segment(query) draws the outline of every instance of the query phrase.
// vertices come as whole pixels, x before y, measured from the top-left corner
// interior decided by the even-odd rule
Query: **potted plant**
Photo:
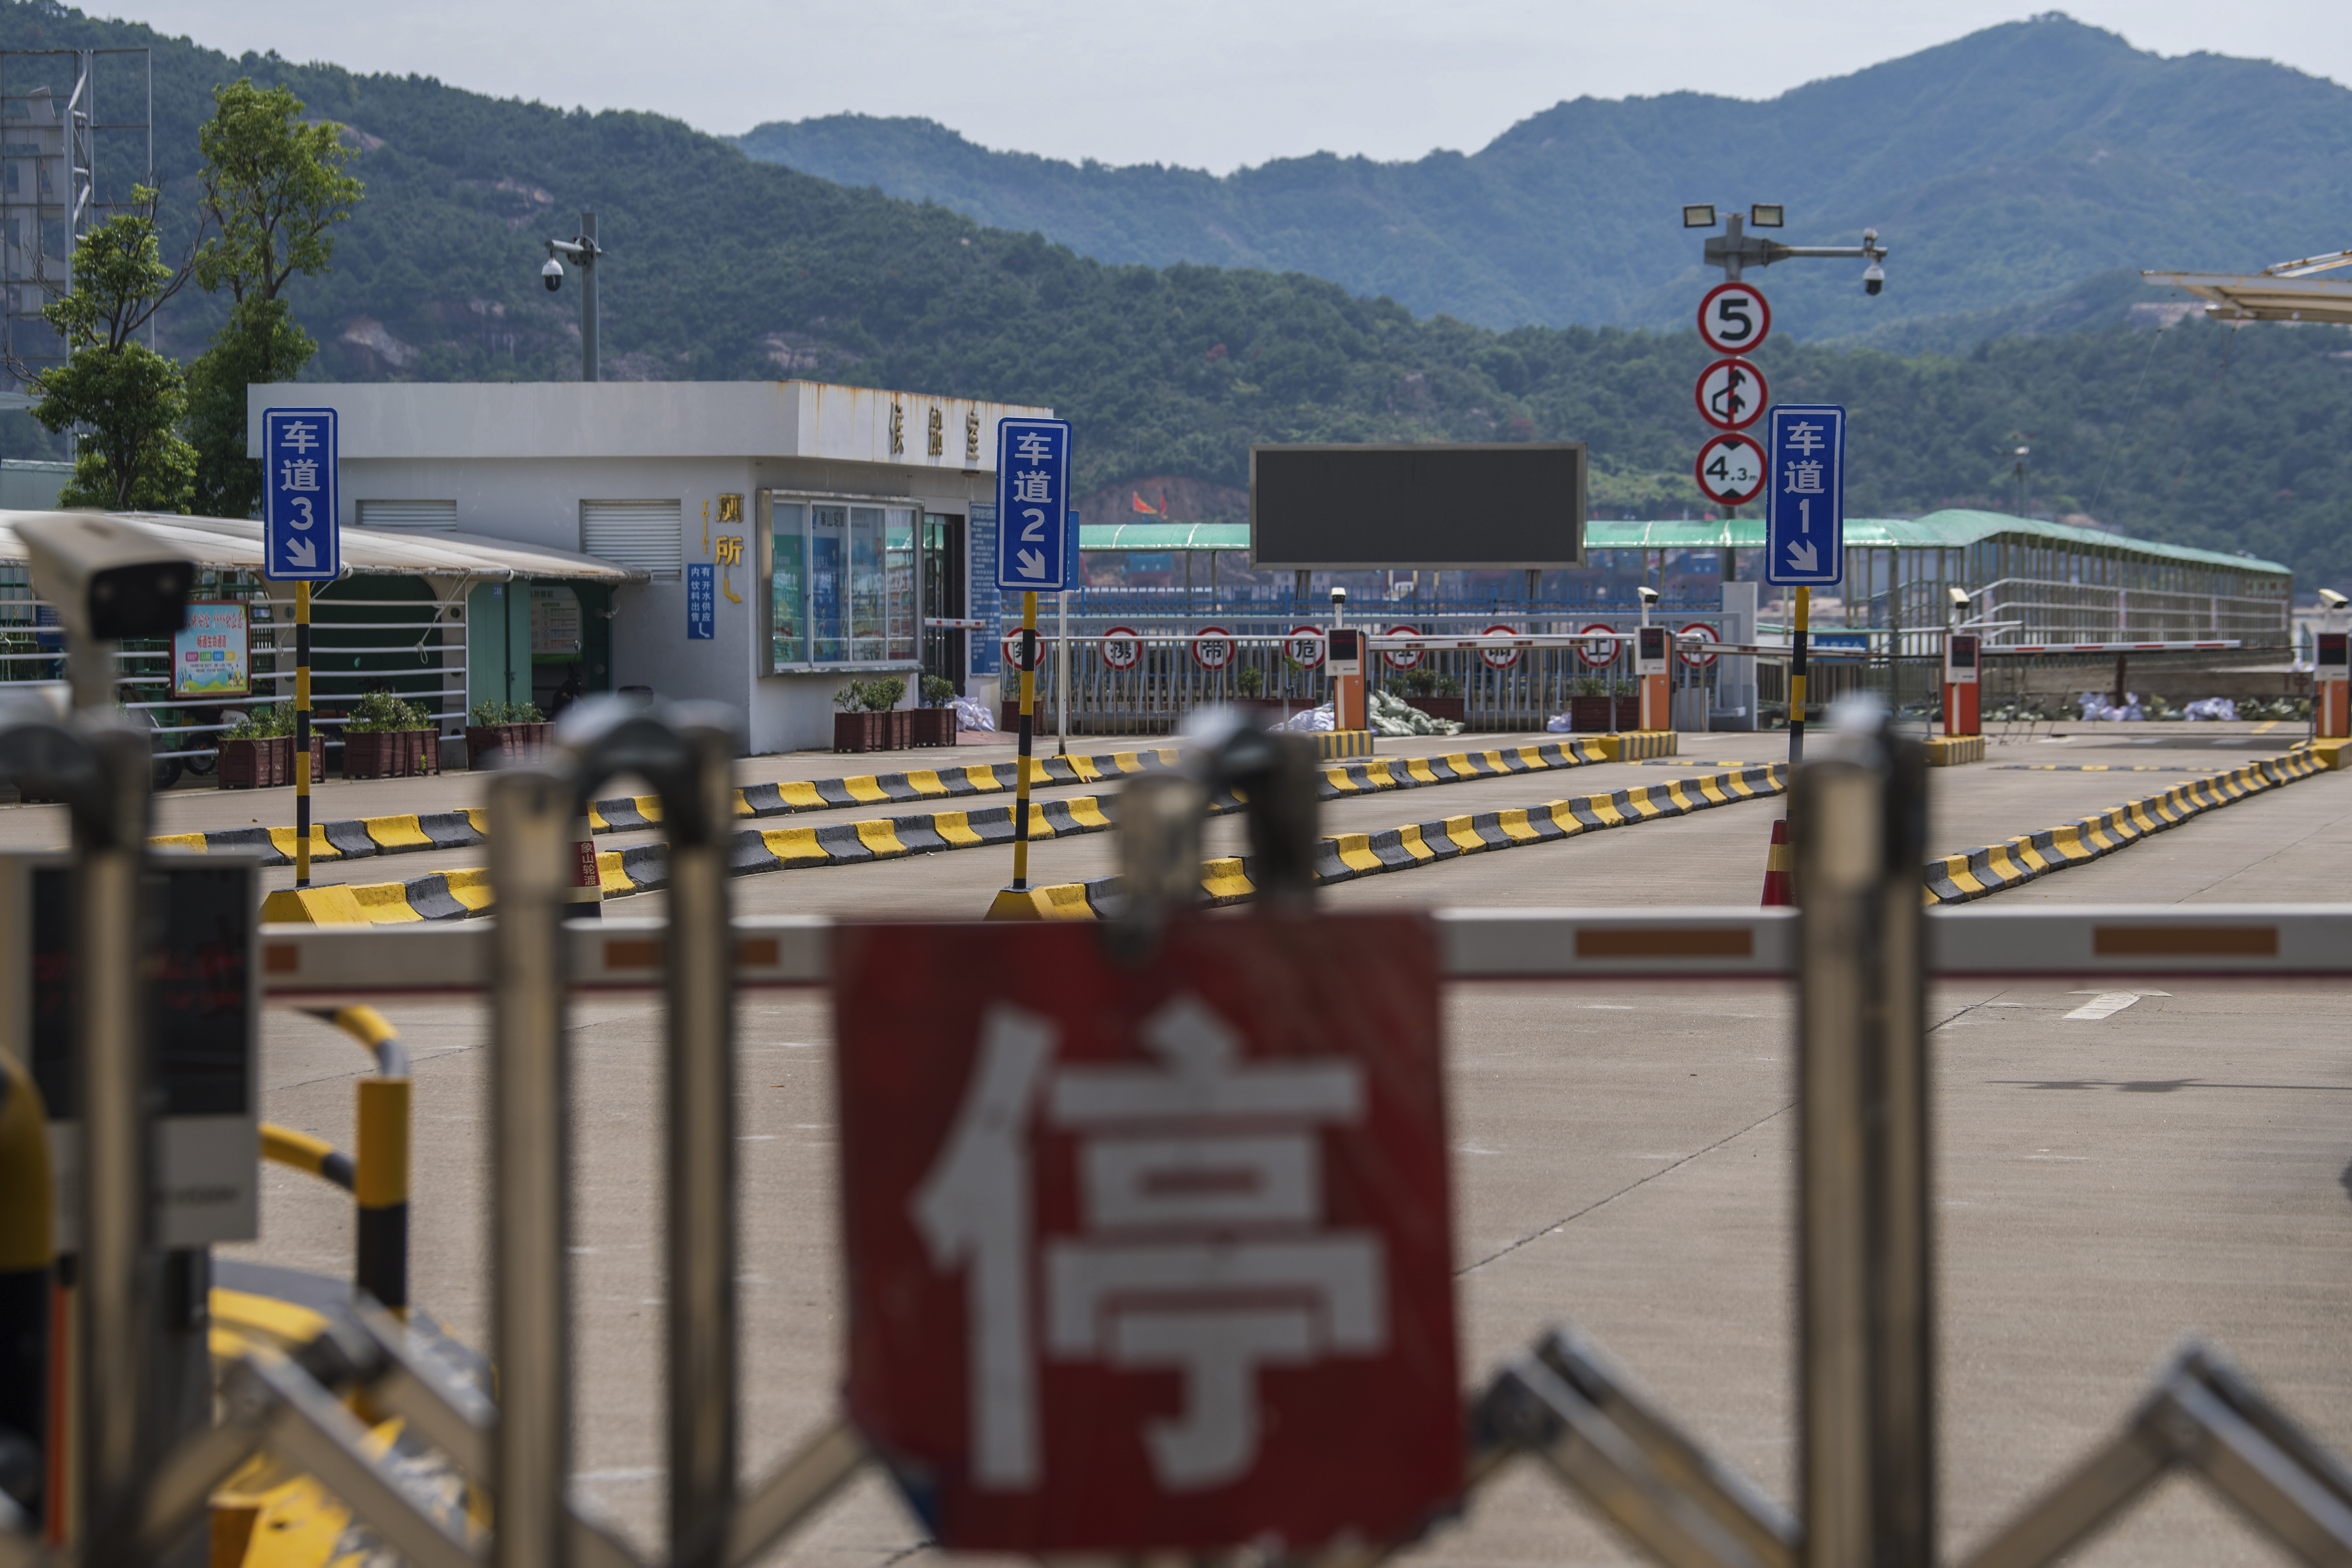
[[[274,787],[290,781],[291,728],[292,710],[289,704],[275,703],[255,708],[219,738],[216,787],[223,789]]]
[[[468,769],[492,768],[541,760],[550,741],[552,726],[533,703],[510,703],[485,700],[470,710],[466,735]]]
[[[911,711],[898,707],[907,689],[905,680],[898,677],[879,677],[864,684],[864,700],[866,708],[881,721],[884,749],[895,750],[905,749],[911,744]]]
[[[1620,731],[1633,731],[1640,727],[1640,700],[1637,690],[1629,689],[1613,696],[1613,729]]]
[[[343,729],[343,776],[346,780],[379,777],[402,777],[438,772],[437,731],[428,715],[384,689],[368,692],[352,710]]]
[[[1415,709],[1436,719],[1465,722],[1466,703],[1459,677],[1423,667],[1406,670],[1389,681],[1389,689]]]
[[[910,745],[917,747],[950,747],[956,744],[958,715],[950,701],[956,693],[953,682],[939,675],[923,675],[919,688],[923,706],[909,712]]]
[[[861,752],[882,750],[887,739],[887,723],[881,713],[869,705],[866,682],[852,681],[836,689],[832,698],[837,710],[835,722],[834,749],[836,752]]]
[[[1577,678],[1571,684],[1569,703],[1571,729],[1577,732],[1605,732],[1612,728],[1613,708],[1607,684],[1601,678],[1587,675]]]

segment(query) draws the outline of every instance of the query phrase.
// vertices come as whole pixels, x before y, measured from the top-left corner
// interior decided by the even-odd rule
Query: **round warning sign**
[[[1427,650],[1418,647],[1384,650],[1381,657],[1391,668],[1401,670],[1412,668],[1423,662]],[[1413,637],[1421,635],[1419,627],[1400,625],[1390,627],[1386,635],[1391,637]]]
[[[1007,672],[1018,673],[1022,668],[1022,650],[1024,628],[1015,626],[1004,633],[1003,639],[1003,667]],[[1041,666],[1044,660],[1043,641],[1040,637],[1038,657]]]
[[[1755,439],[1744,434],[1727,433],[1712,437],[1701,447],[1694,468],[1696,483],[1708,499],[1724,506],[1737,506],[1754,500],[1766,488],[1768,465],[1765,450]]]
[[[1713,664],[1718,656],[1715,652],[1706,650],[1703,646],[1693,646],[1688,639],[1696,639],[1699,645],[1716,644],[1721,639],[1716,627],[1706,623],[1693,622],[1678,629],[1679,656],[1685,664],[1695,668],[1705,668]]]
[[[1749,362],[1736,357],[1717,360],[1702,371],[1694,394],[1699,413],[1711,426],[1727,430],[1741,429],[1763,416],[1769,400],[1768,384],[1762,373]]]
[[[1230,633],[1221,626],[1211,626],[1202,628],[1193,636],[1191,645],[1192,657],[1202,669],[1213,672],[1223,670],[1232,664],[1235,651],[1235,645]]]
[[[1303,669],[1310,670],[1320,667],[1325,661],[1328,645],[1320,628],[1309,624],[1295,627],[1284,644],[1285,656],[1295,665]]]
[[[1132,669],[1139,663],[1141,648],[1141,637],[1134,629],[1123,626],[1113,626],[1103,635],[1100,644],[1100,656],[1107,668],[1118,671]]]
[[[1736,355],[1752,353],[1768,338],[1770,323],[1769,307],[1759,289],[1744,282],[1725,282],[1711,289],[1704,297],[1698,313],[1698,328],[1704,342],[1717,354]]]
[[[1480,648],[1480,658],[1489,668],[1499,671],[1510,668],[1520,661],[1521,650],[1515,647],[1490,647]],[[1515,637],[1518,635],[1515,627],[1507,624],[1496,624],[1486,628],[1482,635],[1486,637]]]
[[[1615,640],[1597,641],[1580,643],[1576,649],[1579,659],[1589,668],[1603,668],[1615,662],[1622,645]],[[1583,635],[1590,637],[1594,634],[1614,634],[1617,628],[1606,623],[1592,623],[1581,629]]]

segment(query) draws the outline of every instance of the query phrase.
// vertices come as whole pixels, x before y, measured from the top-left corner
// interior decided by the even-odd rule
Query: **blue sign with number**
[[[715,638],[716,565],[711,563],[688,563],[687,567],[687,601],[688,636],[690,640],[708,640]]]
[[[1780,586],[1834,586],[1843,579],[1843,458],[1846,411],[1840,405],[1775,405],[1768,414],[1769,459],[1768,500],[1767,582]]]
[[[999,423],[996,584],[1004,591],[1057,591],[1068,585],[1069,479],[1072,426],[1065,420],[1007,417]]]
[[[265,575],[274,581],[332,581],[340,575],[337,413],[333,408],[269,408],[263,411],[265,481]]]

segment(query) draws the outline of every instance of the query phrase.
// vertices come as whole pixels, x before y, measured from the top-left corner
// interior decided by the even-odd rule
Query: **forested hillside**
[[[1042,239],[751,160],[730,144],[652,115],[578,113],[465,94],[433,82],[222,56],[49,5],[0,0],[0,46],[20,48],[87,42],[154,45],[159,153],[175,214],[190,212],[195,125],[217,80],[283,81],[351,132],[367,195],[341,235],[331,274],[295,283],[289,298],[325,348],[310,374],[321,378],[551,378],[576,375],[576,294],[547,295],[537,280],[544,236],[569,233],[582,207],[599,212],[607,374],[662,379],[799,375],[1051,405],[1076,420],[1082,490],[1151,474],[1242,483],[1251,440],[1580,438],[1593,446],[1601,510],[1671,516],[1696,503],[1687,468],[1702,432],[1688,389],[1706,355],[1693,333],[1525,327],[1499,334],[1292,272],[1104,265]],[[2033,510],[2084,511],[2137,532],[2277,556],[2319,582],[2352,582],[2339,498],[2352,491],[2352,416],[2346,397],[2352,339],[2336,329],[2180,327],[1993,339],[1951,358],[1821,347],[1808,306],[1769,277],[1780,333],[1760,356],[1780,397],[1844,401],[1853,410],[1851,509],[1901,515],[1962,501],[2007,504],[2010,447],[2031,437]],[[200,294],[168,318],[163,346],[192,353],[210,329],[215,308]]]
[[[1852,245],[1872,225],[1893,248],[1886,295],[1865,301],[1852,268],[1811,261],[1773,270],[1771,283],[1804,310],[1808,335],[1849,335],[1902,318],[1993,310],[2043,299],[2109,268],[2247,268],[2344,244],[2320,216],[2352,178],[2352,89],[2271,63],[2202,54],[2167,60],[2053,12],[1755,102],[1692,93],[1612,100],[1578,99],[1531,115],[1473,154],[1439,151],[1409,164],[1318,154],[1214,176],[1191,169],[1078,164],[981,148],[932,121],[845,116],[761,126],[740,139],[749,153],[842,183],[940,203],[995,226],[1037,230],[1100,260],[1164,265],[1179,261],[1294,268],[1484,325],[1680,325],[1697,280],[1697,246],[1677,228],[1680,202],[1786,203],[1790,243]]]

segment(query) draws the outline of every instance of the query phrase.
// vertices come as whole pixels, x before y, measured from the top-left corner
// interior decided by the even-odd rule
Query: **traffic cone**
[[[1785,907],[1793,905],[1793,862],[1786,817],[1773,821],[1761,901],[1761,907]]]

